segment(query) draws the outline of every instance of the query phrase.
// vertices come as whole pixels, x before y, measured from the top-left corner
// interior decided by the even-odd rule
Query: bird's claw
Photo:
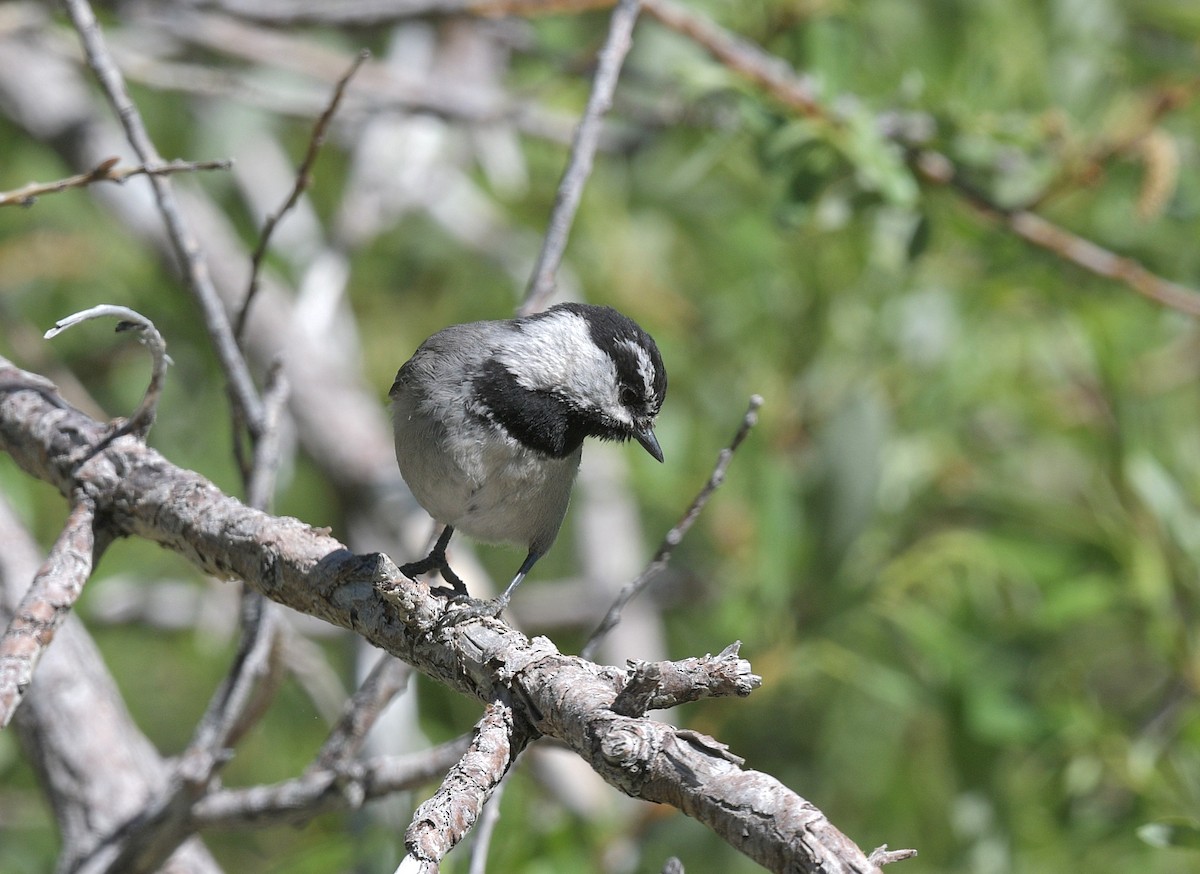
[[[442,627],[455,625],[474,619],[497,619],[507,606],[507,600],[500,598],[489,600],[478,599],[467,597],[448,599],[446,610],[438,624]]]

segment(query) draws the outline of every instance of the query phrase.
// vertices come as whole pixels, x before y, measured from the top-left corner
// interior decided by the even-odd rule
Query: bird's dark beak
[[[651,428],[647,428],[634,434],[635,438],[651,456],[661,463],[664,461],[663,453],[659,444]]]

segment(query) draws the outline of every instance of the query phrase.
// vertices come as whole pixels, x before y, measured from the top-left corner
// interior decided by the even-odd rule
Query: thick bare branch
[[[0,728],[7,727],[31,682],[35,667],[78,598],[92,571],[96,546],[96,507],[86,495],[79,494],[64,528],[16,609],[0,642]]]
[[[66,495],[83,486],[119,532],[141,536],[179,553],[205,571],[225,578],[238,577],[271,599],[352,630],[440,682],[484,702],[509,700],[536,732],[562,740],[608,782],[636,798],[672,804],[707,825],[751,858],[775,871],[874,872],[878,868],[813,806],[767,774],[746,770],[717,741],[647,719],[621,716],[610,709],[625,684],[625,672],[564,655],[545,638],[530,639],[496,619],[478,618],[446,623],[446,605],[423,585],[406,579],[385,555],[355,555],[334,538],[293,519],[269,516],[225,495],[203,477],[175,467],[154,450],[126,435],[107,444],[79,471],[72,460],[104,440],[105,427],[61,402],[42,379],[26,374],[0,359],[0,445],[30,474],[56,485]]]
[[[628,716],[638,716],[652,709],[664,709],[708,697],[745,697],[762,684],[762,678],[752,672],[749,662],[738,657],[741,644],[738,640],[714,656],[710,654],[677,661],[648,662],[631,660],[629,664],[629,677],[623,689],[611,706],[614,712]]]
[[[508,703],[499,700],[486,705],[484,714],[476,725],[470,745],[461,759],[446,775],[437,792],[419,806],[406,833],[405,844],[410,856],[423,863],[437,863],[470,831],[488,799],[499,784],[518,754],[534,737],[529,728],[519,723],[519,718]]]

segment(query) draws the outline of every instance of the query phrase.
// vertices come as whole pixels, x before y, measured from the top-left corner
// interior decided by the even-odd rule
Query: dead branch
[[[536,736],[529,727],[519,724],[519,717],[506,701],[498,700],[488,704],[475,729],[467,751],[445,776],[437,792],[418,807],[404,838],[409,856],[421,863],[437,863],[470,831],[488,799],[500,783],[518,754]]]
[[[132,177],[140,175],[164,175],[211,170],[228,170],[232,165],[231,160],[195,161],[178,160],[156,165],[144,163],[132,166],[117,166],[119,158],[113,157],[102,162],[90,171],[48,183],[30,183],[22,188],[7,192],[0,192],[0,206],[19,206],[28,207],[34,205],[38,197],[75,188],[82,188],[98,182],[114,182],[119,184]]]
[[[76,313],[57,321],[54,327],[45,332],[44,339],[52,339],[71,327],[84,321],[107,316],[120,319],[116,327],[117,332],[136,330],[139,335],[139,341],[149,349],[152,357],[152,369],[150,381],[139,405],[132,415],[118,426],[113,436],[130,433],[144,440],[153,424],[157,413],[157,406],[165,380],[167,366],[173,362],[166,352],[165,340],[151,321],[134,310],[120,306],[102,304]]]
[[[88,496],[81,493],[76,498],[64,528],[16,609],[0,642],[0,728],[7,727],[31,682],[35,667],[78,598],[92,571],[96,547],[96,507]]]
[[[413,790],[445,773],[466,751],[470,738],[462,737],[428,750],[405,756],[388,756],[376,757],[335,769],[314,767],[297,777],[274,784],[238,789],[221,789],[211,792],[195,804],[190,813],[189,827],[194,829],[266,827],[289,823],[301,824],[322,813],[360,809],[364,803],[400,791]]]
[[[422,584],[407,580],[385,555],[355,555],[334,538],[295,519],[269,516],[225,495],[200,475],[176,467],[154,450],[126,435],[108,443],[81,469],[72,460],[104,440],[105,427],[68,406],[40,379],[0,359],[0,444],[28,474],[54,484],[64,495],[85,487],[117,532],[144,537],[184,556],[203,571],[225,578],[239,578],[271,599],[352,630],[445,685],[484,702],[507,700],[536,732],[562,740],[608,782],[633,797],[673,805],[713,829],[737,849],[774,871],[875,872],[878,868],[816,808],[768,775],[742,768],[738,759],[709,737],[649,720],[618,715],[610,708],[624,686],[625,672],[561,654],[548,639],[530,639],[498,620],[479,618],[457,623],[444,623],[445,605]]]
[[[188,288],[201,308],[205,324],[239,412],[252,435],[260,435],[264,426],[264,415],[261,402],[245,361],[238,350],[228,318],[213,284],[203,255],[181,211],[167,176],[150,174],[149,179],[154,190],[156,201]],[[87,0],[65,0],[66,10],[82,42],[88,63],[117,115],[131,146],[144,164],[159,165],[163,163],[136,106],[128,94],[122,74],[114,62]]]

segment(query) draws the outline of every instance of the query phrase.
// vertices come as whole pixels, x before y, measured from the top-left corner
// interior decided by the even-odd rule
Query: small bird
[[[660,463],[664,456],[652,428],[666,395],[667,375],[656,342],[632,320],[610,307],[566,302],[530,316],[500,321],[482,321],[450,326],[428,338],[398,372],[390,390],[397,457],[401,474],[418,502],[443,528],[429,556],[400,568],[410,578],[437,569],[458,597],[467,597],[466,587],[448,566],[445,550],[456,529],[484,542],[515,544],[529,549],[526,558],[496,604],[497,612],[506,606],[514,590],[553,543],[564,519],[586,436],[612,441],[636,440]]]

